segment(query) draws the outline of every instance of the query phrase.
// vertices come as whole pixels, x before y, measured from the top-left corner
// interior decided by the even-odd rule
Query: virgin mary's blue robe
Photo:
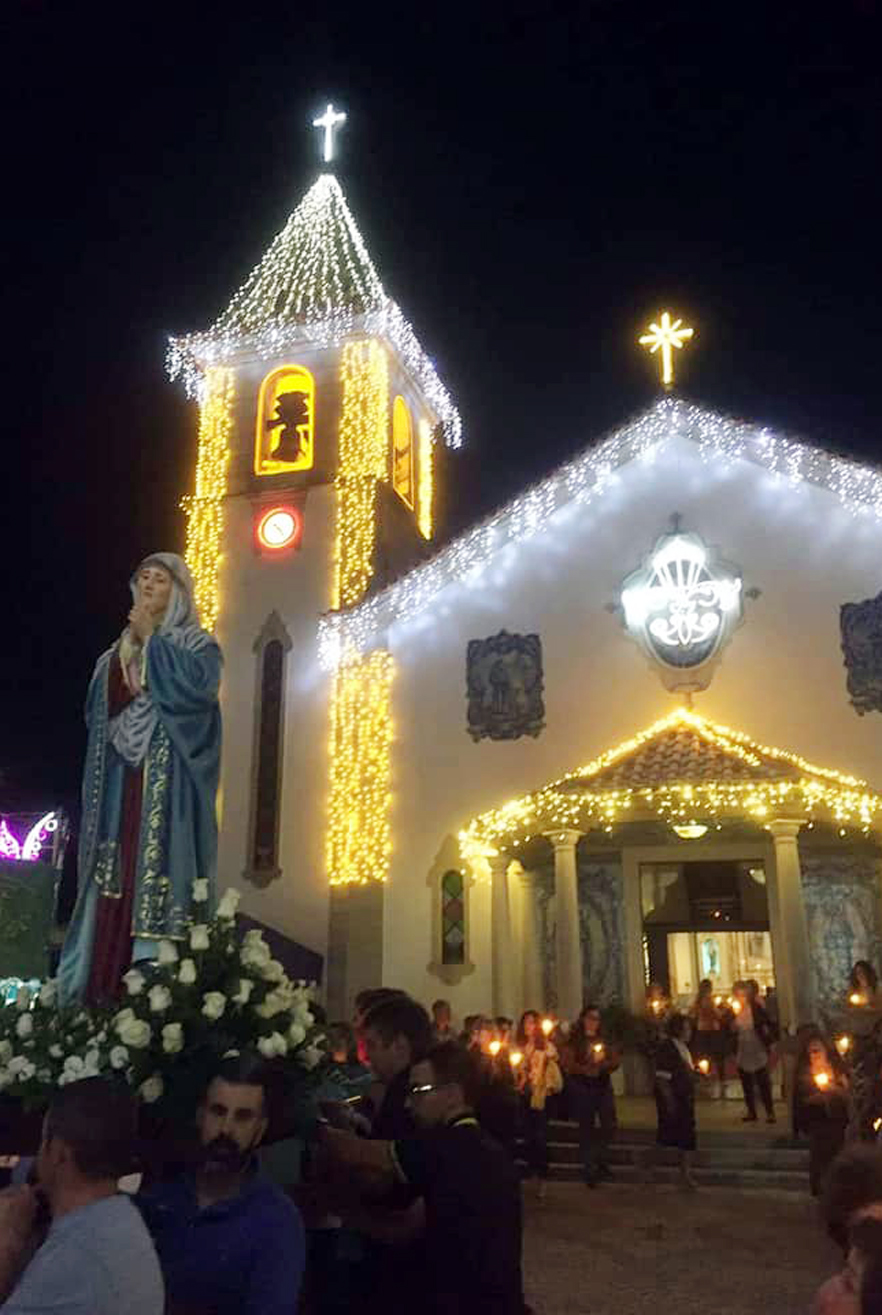
[[[216,798],[219,780],[221,729],[218,693],[222,659],[219,647],[208,633],[193,625],[171,637],[157,630],[144,650],[145,687],[156,709],[156,722],[142,764],[142,800],[132,917],[133,958],[155,957],[156,939],[183,939],[193,919],[193,884],[198,878],[208,881],[209,902],[199,904],[199,921],[213,908],[217,846]],[[110,741],[108,701],[110,667],[118,646],[100,657],[87,692],[86,719],[89,732],[83,782],[82,815],[78,860],[78,898],[58,970],[61,1001],[81,1000],[86,993],[94,948],[96,913],[101,895],[118,898],[122,896],[120,839],[125,773],[132,770]]]

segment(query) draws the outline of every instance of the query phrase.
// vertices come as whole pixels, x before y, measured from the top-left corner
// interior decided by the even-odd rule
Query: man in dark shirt
[[[242,1056],[223,1061],[207,1089],[196,1118],[202,1151],[196,1173],[159,1185],[143,1194],[138,1201],[155,1243],[166,1284],[169,1315],[295,1315],[305,1259],[304,1231],[298,1210],[281,1190],[258,1174],[255,1153],[267,1127],[266,1104],[267,1074],[258,1058]]]
[[[344,1134],[330,1135],[333,1156],[391,1184],[405,1184],[420,1194],[424,1206],[426,1268],[422,1278],[419,1309],[429,1315],[524,1315],[521,1262],[522,1232],[520,1184],[509,1154],[482,1130],[471,1109],[474,1073],[471,1057],[456,1044],[446,1043],[434,1047],[410,1071],[408,1099],[421,1134],[385,1142],[364,1143]]]
[[[384,1086],[384,1096],[372,1122],[371,1137],[388,1140],[413,1133],[415,1126],[407,1098],[408,1076],[411,1065],[423,1057],[431,1044],[431,1024],[425,1008],[404,995],[382,1001],[367,1013],[362,1025],[362,1031],[367,1061],[376,1077]]]

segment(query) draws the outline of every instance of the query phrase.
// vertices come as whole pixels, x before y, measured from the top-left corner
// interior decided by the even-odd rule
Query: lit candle
[[[555,1026],[553,1019],[548,1017],[542,1019],[541,1024],[541,1029],[546,1037],[550,1036]]]
[[[661,1008],[661,1002],[657,999],[653,999],[651,1003],[651,1007],[654,1013],[658,1013]]]
[[[501,1049],[501,1042],[498,1040],[492,1040],[489,1044],[489,1052],[491,1056],[496,1057],[499,1053]]]
[[[722,995],[718,995],[714,997],[714,1004],[718,1007],[722,1005],[723,999]]]
[[[519,1066],[523,1060],[523,1053],[517,1050],[510,1052],[509,1058],[512,1067],[515,1068]]]
[[[873,1126],[873,1131],[878,1133],[882,1125],[882,1117],[874,1119]]]
[[[851,1045],[851,1040],[850,1036],[843,1034],[836,1039],[835,1044],[840,1056],[845,1056],[849,1050]]]
[[[702,1075],[707,1076],[710,1071],[710,1061],[706,1058],[701,1058],[698,1062],[697,1066],[698,1070]]]
[[[854,1006],[864,1006],[866,1003],[866,997],[860,993],[854,992],[849,995],[849,1003]]]
[[[731,1007],[734,1014],[737,1015],[741,1013],[742,1007],[741,1003],[738,999],[733,999],[731,1003]]]
[[[814,1075],[814,1082],[819,1089],[823,1091],[829,1086],[830,1080],[830,1076],[827,1072],[821,1071]]]
[[[604,1053],[604,1044],[599,1042],[594,1044],[592,1048],[594,1055],[598,1058],[602,1057]]]

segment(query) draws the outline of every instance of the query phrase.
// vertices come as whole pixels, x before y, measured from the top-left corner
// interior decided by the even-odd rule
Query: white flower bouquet
[[[255,1051],[275,1063],[289,1091],[303,1086],[322,1055],[311,1006],[314,989],[306,982],[290,980],[259,931],[249,931],[240,940],[235,919],[238,896],[232,889],[225,894],[212,922],[194,922],[185,941],[159,943],[156,962],[137,964],[124,976],[121,1001],[112,1007],[59,1009],[54,983],[49,982],[33,994],[23,990],[15,1002],[0,1008],[0,1097],[31,1110],[45,1106],[54,1088],[84,1077],[103,1074],[124,1076],[145,1104],[171,1115],[191,1109],[197,1093],[211,1068],[228,1052]]]

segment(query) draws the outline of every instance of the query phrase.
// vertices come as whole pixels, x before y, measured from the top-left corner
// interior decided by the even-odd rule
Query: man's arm
[[[426,1219],[424,1199],[418,1196],[406,1209],[393,1211],[381,1211],[361,1209],[344,1215],[344,1221],[347,1226],[377,1241],[392,1244],[406,1244],[424,1232]]]
[[[4,1190],[0,1195],[0,1301],[5,1302],[31,1257],[33,1249],[31,1243],[36,1215],[37,1197],[32,1188],[23,1186]]]

